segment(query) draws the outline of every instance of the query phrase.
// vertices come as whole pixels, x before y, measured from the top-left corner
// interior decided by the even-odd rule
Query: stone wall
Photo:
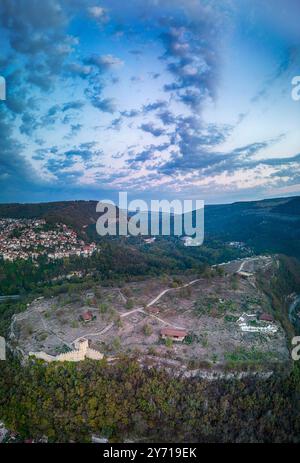
[[[79,349],[64,353],[60,354],[56,356],[52,356],[44,352],[29,352],[29,356],[33,356],[37,358],[41,359],[47,362],[60,361],[60,362],[67,361],[71,361],[75,362],[82,361],[86,358],[95,360],[99,360],[103,359],[104,355],[98,351],[90,348],[88,344],[88,340],[82,338],[75,342],[75,346]]]

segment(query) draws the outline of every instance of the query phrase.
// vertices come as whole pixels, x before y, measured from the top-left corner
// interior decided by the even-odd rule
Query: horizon
[[[66,199],[66,200],[41,201],[29,202],[0,202],[0,206],[11,205],[22,205],[26,206],[27,205],[44,204],[65,203],[80,202],[84,202],[105,203],[105,200],[87,199],[69,199],[71,200]],[[300,194],[298,195],[281,196],[275,197],[271,197],[249,200],[243,200],[230,202],[218,203],[204,203],[204,208],[207,206],[214,206],[231,205],[239,203],[250,203],[257,202],[286,200],[297,198],[300,198]],[[135,209],[126,209],[131,212],[135,211]],[[149,210],[152,211],[152,209]],[[196,209],[191,209],[194,210]],[[158,211],[153,211],[156,212]],[[130,202],[130,198],[129,199]]]
[[[300,14],[300,6],[298,1],[269,0],[262,5],[258,0],[225,0],[222,5],[214,0],[131,0],[125,5],[119,0],[80,0],[72,3],[68,0],[52,0],[24,2],[3,0],[0,11],[0,36],[3,56],[0,60],[0,75],[6,81],[6,100],[0,102],[0,182],[2,203],[29,203],[86,200],[93,196],[114,200],[119,191],[126,191],[131,198],[138,197],[147,201],[154,199],[200,199],[209,205],[300,195],[300,102],[292,98],[293,80],[300,72],[300,34],[297,19]]]

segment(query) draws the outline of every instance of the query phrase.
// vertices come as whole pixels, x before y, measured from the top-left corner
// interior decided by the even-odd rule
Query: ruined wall
[[[89,358],[95,360],[99,360],[103,359],[104,355],[97,351],[88,347],[88,341],[77,344],[80,348],[78,350],[74,350],[69,352],[60,354],[56,356],[52,356],[44,352],[30,352],[29,355],[47,361],[45,362],[61,361],[59,362],[67,361],[71,361],[76,362],[84,360],[85,358]]]

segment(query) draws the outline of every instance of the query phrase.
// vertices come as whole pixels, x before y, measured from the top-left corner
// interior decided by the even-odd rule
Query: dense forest
[[[8,427],[20,433],[22,438],[40,438],[44,435],[48,436],[49,441],[60,442],[70,441],[81,442],[91,441],[91,433],[109,438],[111,442],[119,442],[127,438],[149,442],[300,442],[300,369],[297,363],[289,377],[276,372],[269,380],[253,377],[238,379],[210,381],[172,377],[163,370],[143,369],[133,360],[125,359],[112,366],[103,361],[99,362],[87,361],[78,364],[48,365],[37,363],[21,367],[16,363],[5,363],[0,378],[0,415]]]

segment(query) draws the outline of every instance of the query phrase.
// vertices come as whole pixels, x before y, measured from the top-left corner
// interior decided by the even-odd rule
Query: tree
[[[171,338],[167,337],[165,340],[165,344],[167,348],[172,348],[173,346],[173,340]]]
[[[101,314],[103,314],[107,313],[109,308],[108,304],[104,303],[100,303],[99,306],[99,310]]]
[[[143,327],[143,331],[145,335],[146,336],[150,336],[153,332],[153,330],[151,326],[147,324],[146,323]]]
[[[128,310],[132,309],[134,305],[133,301],[130,299],[128,299],[125,305],[125,308]]]

